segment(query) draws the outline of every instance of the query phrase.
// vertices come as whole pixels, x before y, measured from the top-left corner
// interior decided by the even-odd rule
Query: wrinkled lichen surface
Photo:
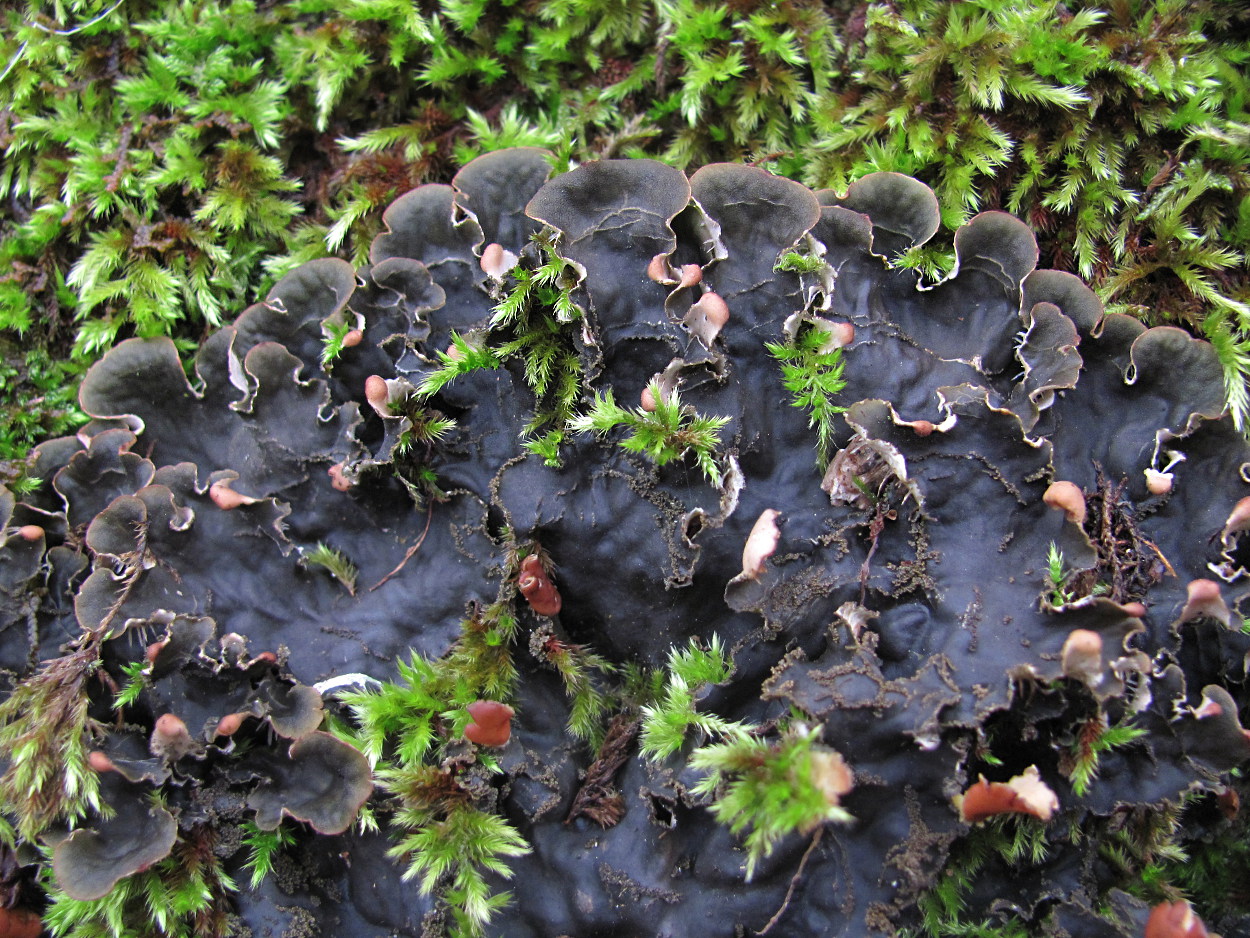
[[[1033,765],[1058,799],[1051,853],[1001,894],[1022,921],[1049,909],[1050,928],[1133,935],[1144,919],[1131,903],[1118,926],[1095,914],[1111,882],[1092,840],[1071,844],[1068,829],[1217,791],[1250,750],[1236,717],[1202,702],[1243,698],[1250,638],[1240,630],[1250,552],[1233,513],[1249,494],[1250,450],[1222,416],[1222,371],[1210,347],[1180,331],[1108,315],[1075,276],[1036,269],[1036,241],[1023,223],[999,212],[980,215],[956,233],[957,272],[932,286],[886,259],[937,231],[937,202],[923,185],[889,173],[868,177],[840,196],[737,165],[709,165],[692,176],[648,160],[593,163],[549,180],[543,152],[516,149],[479,158],[447,186],[421,186],[392,205],[365,269],[330,259],[306,264],[203,345],[188,379],[171,342],[133,339],[112,351],[88,375],[80,399],[93,421],[76,436],[43,444],[33,473],[51,482],[20,502],[0,492],[0,659],[14,685],[83,631],[106,634],[105,667],[140,657],[144,641],[170,636],[155,690],[192,730],[196,751],[174,760],[174,772],[198,778],[174,812],[184,826],[214,817],[223,799],[272,827],[285,812],[331,834],[301,844],[308,870],[232,900],[255,934],[311,915],[324,935],[419,934],[436,903],[401,882],[380,835],[337,834],[352,804],[326,810],[295,780],[305,762],[334,778],[356,773],[305,729],[283,733],[280,714],[309,686],[350,672],[391,679],[399,656],[446,654],[467,614],[501,600],[514,605],[525,632],[545,628],[618,664],[663,665],[672,646],[717,635],[734,649],[737,673],[699,706],[767,726],[798,708],[853,768],[856,787],[841,801],[853,823],[786,839],[745,884],[740,840],[712,821],[679,757],[655,766],[631,753],[615,778],[625,813],[613,827],[564,818],[594,753],[564,734],[569,708],[557,678],[518,643],[519,684],[510,743],[498,753],[497,806],[534,849],[515,861],[515,899],[490,928],[506,935],[732,935],[761,928],[782,907],[775,934],[852,935],[914,923],[915,903],[969,829],[954,802],[982,774],[1001,782]],[[411,424],[365,398],[370,376],[385,378],[391,400],[422,384],[455,334],[490,344],[492,312],[510,281],[482,270],[488,245],[533,265],[541,230],[577,274],[578,321],[563,324],[581,367],[583,406],[600,391],[631,407],[658,374],[698,413],[729,418],[717,449],[718,487],[687,458],[660,467],[594,434],[567,434],[555,468],[521,446],[538,402],[516,361],[456,378],[428,402],[457,427],[418,453],[437,490],[410,488],[412,455],[397,444]],[[808,414],[792,405],[767,342],[846,323],[844,414],[829,471],[819,465]],[[1070,781],[1073,740],[1093,717],[1147,728],[1146,736],[1103,757],[1099,779],[1081,796]],[[563,603],[553,622],[534,614],[516,592],[510,549],[517,543],[542,545]],[[239,711],[273,725],[272,745],[230,762],[212,728]],[[758,517],[775,510],[780,536],[759,570],[743,572],[742,549]],[[341,552],[359,571],[352,589],[300,560],[321,544]],[[647,271],[656,255],[701,268],[699,284],[658,283]],[[1043,499],[1057,480],[1081,488],[1087,514],[1080,524]],[[688,311],[709,291],[725,300],[729,321],[710,335]],[[323,368],[324,332],[347,324],[363,338]],[[793,250],[824,261],[803,275],[773,268]],[[1046,573],[1052,543],[1067,567],[1062,597]],[[1077,629],[1096,636],[1096,654],[1078,659],[1068,640]],[[152,723],[108,736],[120,763],[128,735],[145,740]],[[1196,602],[1194,581],[1218,584],[1218,599]],[[225,488],[245,498],[228,510],[212,498]],[[230,634],[246,638],[250,652],[228,652]]]

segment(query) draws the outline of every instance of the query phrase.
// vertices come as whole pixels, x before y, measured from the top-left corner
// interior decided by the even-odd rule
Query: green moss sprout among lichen
[[[581,277],[576,267],[556,254],[551,231],[545,230],[534,235],[531,249],[524,252],[517,264],[492,285],[497,302],[485,336],[474,336],[474,342],[453,333],[452,348],[438,356],[436,369],[427,375],[416,392],[419,399],[428,399],[456,378],[483,369],[495,369],[507,362],[518,362],[524,382],[534,394],[535,410],[525,429],[526,449],[540,456],[547,466],[561,466],[560,448],[582,394],[582,367],[577,338],[582,311],[573,297]]]
[[[249,852],[244,864],[244,870],[248,875],[250,888],[256,889],[266,877],[272,873],[276,859],[284,848],[292,846],[295,842],[294,834],[289,826],[281,824],[272,830],[262,830],[252,822],[245,822],[241,825],[243,834],[242,839],[243,845]]]
[[[379,782],[398,799],[399,807],[390,823],[403,832],[388,854],[407,864],[403,879],[417,879],[424,895],[441,886],[441,897],[455,919],[454,938],[474,938],[483,934],[493,915],[511,900],[508,892],[493,894],[484,874],[493,873],[506,879],[513,875],[506,860],[531,852],[528,843],[503,817],[474,806],[464,792],[448,786],[439,769],[424,766],[411,768],[387,769],[378,773]]]
[[[575,266],[556,254],[550,231],[544,230],[533,236],[533,246],[492,288],[498,301],[485,333],[468,337],[453,333],[449,350],[437,352],[436,367],[424,377],[413,398],[418,402],[426,401],[457,378],[484,369],[496,369],[509,362],[518,362],[523,380],[535,396],[535,409],[524,431],[526,449],[540,457],[548,467],[561,466],[560,449],[582,395],[582,366],[577,337],[582,312],[573,295],[581,277]]]
[[[571,703],[567,729],[574,738],[585,741],[596,747],[602,742],[605,726],[604,717],[613,702],[604,688],[605,681],[617,672],[617,668],[587,647],[566,642],[549,635],[536,644],[539,656],[559,674]]]
[[[330,322],[323,325],[324,332],[322,352],[320,358],[323,369],[329,370],[347,347],[354,334],[354,326],[349,322],[334,323]]]
[[[775,270],[809,274],[823,271],[827,265],[823,258],[797,251],[790,251],[782,254],[774,268]]]
[[[55,938],[222,938],[233,933],[229,921],[231,914],[229,894],[238,890],[234,880],[222,869],[220,857],[215,853],[216,834],[210,826],[202,823],[181,834],[170,856],[151,867],[120,880],[107,895],[95,900],[74,900],[62,892],[51,875],[50,863],[43,883],[51,902],[43,917],[44,925]]]
[[[148,662],[144,660],[125,663],[120,666],[124,681],[114,694],[113,709],[120,711],[136,702],[148,686]]]
[[[497,369],[501,363],[498,356],[493,349],[477,345],[463,336],[453,332],[451,336],[451,345],[448,351],[437,351],[437,367],[426,376],[416,390],[416,397],[423,400],[432,397],[458,377],[484,369]]]
[[[841,348],[832,344],[829,332],[812,324],[803,328],[794,339],[786,343],[766,343],[767,350],[781,365],[784,386],[791,396],[791,405],[810,412],[809,426],[817,430],[817,449],[819,466],[823,470],[829,462],[836,417],[846,409],[834,403],[834,398],[845,386]]]
[[[453,935],[481,936],[494,913],[509,901],[508,892],[492,894],[485,874],[511,875],[507,859],[530,851],[520,834],[471,791],[472,785],[442,758],[447,745],[461,739],[470,720],[466,707],[478,700],[510,700],[517,675],[511,656],[518,625],[506,606],[496,604],[463,621],[460,639],[446,657],[435,663],[414,654],[407,662],[398,662],[399,678],[371,689],[340,693],[351,723],[335,722],[335,732],[361,750],[375,767],[375,780],[392,799],[388,825],[396,839],[388,854],[404,864],[404,879],[417,878],[423,894],[436,892],[456,922]],[[489,769],[494,760],[483,750],[477,760]]]
[[[694,793],[713,799],[710,810],[715,818],[736,834],[745,833],[744,844],[747,852],[746,877],[749,882],[759,861],[770,855],[782,838],[793,833],[811,833],[827,822],[849,822],[853,818],[837,801],[850,788],[849,773],[838,753],[819,744],[821,726],[807,723],[797,714],[781,728],[777,739],[769,740],[748,734],[700,747],[690,754],[689,767],[708,773],[693,789]]]
[[[988,866],[999,862],[1023,871],[1042,862],[1048,853],[1046,826],[1041,821],[1025,816],[999,816],[975,827],[953,847],[945,870],[934,886],[920,897],[919,906],[922,918],[920,929],[903,931],[901,938],[917,938],[921,934],[933,938],[1024,938],[1029,932],[1024,922],[1017,919],[969,921],[966,917],[967,897]]]
[[[103,734],[104,728],[90,716],[86,684],[99,666],[99,644],[88,640],[82,648],[44,664],[34,676],[19,684],[0,706],[0,745],[8,756],[7,765],[0,779],[0,801],[5,807],[5,813],[17,819],[14,829],[0,819],[0,834],[12,845],[14,832],[29,843],[58,821],[72,824],[101,809],[97,774],[86,765],[89,742]]]
[[[643,756],[656,762],[666,759],[682,748],[691,729],[695,729],[710,737],[741,736],[746,731],[742,725],[725,720],[714,713],[698,711],[695,702],[696,696],[704,687],[721,683],[729,679],[733,670],[731,661],[717,637],[713,636],[705,650],[692,640],[686,648],[670,651],[664,680],[654,702],[641,709],[640,749]]]
[[[729,418],[702,416],[683,404],[676,388],[666,394],[656,381],[647,386],[654,409],[649,411],[641,407],[628,409],[617,404],[611,391],[597,392],[588,410],[569,421],[569,429],[574,432],[592,432],[605,437],[620,428],[626,433],[619,441],[620,448],[643,455],[659,467],[690,455],[711,484],[719,486],[723,475],[716,449],[720,442],[720,431],[729,423]]]
[[[737,835],[745,833],[746,877],[750,880],[759,862],[769,856],[782,838],[793,833],[811,833],[828,822],[848,822],[852,818],[839,804],[839,797],[851,788],[851,774],[838,753],[820,743],[821,729],[796,712],[767,735],[762,727],[730,721],[697,708],[696,699],[703,688],[729,680],[734,666],[715,636],[704,650],[695,642],[670,652],[661,692],[641,712],[640,752],[655,763],[670,759],[685,747],[691,730],[697,731],[706,741],[690,751],[684,762],[691,768],[705,774],[692,793],[706,798],[713,816]]]
[[[1048,585],[1046,601],[1050,605],[1057,608],[1076,601],[1082,597],[1070,589],[1070,582],[1078,572],[1068,568],[1063,553],[1053,541],[1049,543],[1046,561],[1046,570]],[[1086,595],[1093,596],[1104,596],[1109,594],[1109,587],[1104,583],[1095,583]]]
[[[342,552],[324,543],[320,542],[301,553],[300,562],[305,567],[323,569],[342,585],[350,595],[355,595],[356,583],[359,571]]]
[[[1081,727],[1070,748],[1071,767],[1068,773],[1075,794],[1079,797],[1086,795],[1098,774],[1098,768],[1101,755],[1139,740],[1148,735],[1148,730],[1130,725],[1126,722],[1109,727],[1101,713],[1096,719],[1089,721]]]
[[[504,290],[491,321],[492,332],[503,340],[495,349],[500,359],[521,361],[523,378],[537,400],[535,412],[525,431],[530,438],[562,436],[582,392],[582,365],[576,338],[583,312],[573,296],[582,276],[575,266],[558,255],[549,232],[543,231],[533,238],[540,262],[531,270],[526,256],[508,275],[510,287]],[[543,456],[549,465],[559,465],[543,454],[542,443],[528,447]]]

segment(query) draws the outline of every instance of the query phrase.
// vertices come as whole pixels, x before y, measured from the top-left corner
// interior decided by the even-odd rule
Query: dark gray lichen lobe
[[[422,186],[394,203],[364,269],[327,259],[301,267],[202,347],[189,382],[169,341],[126,341],[90,371],[80,398],[93,420],[77,437],[43,444],[33,473],[52,483],[21,502],[0,491],[0,662],[18,681],[82,628],[130,635],[208,616],[215,623],[168,679],[197,689],[188,725],[243,711],[273,721],[278,686],[238,682],[253,659],[230,658],[218,634],[239,633],[258,651],[284,649],[284,688],[355,671],[385,679],[410,648],[435,659],[448,651],[467,611],[515,596],[506,579],[510,544],[537,542],[555,564],[562,634],[615,662],[662,666],[672,645],[718,635],[736,650],[737,674],[713,699],[722,716],[764,722],[801,709],[854,769],[857,787],[841,802],[855,823],[824,832],[778,925],[778,934],[851,935],[905,924],[966,826],[951,801],[984,771],[1004,780],[1035,763],[1071,825],[1127,805],[1158,805],[1221,782],[1239,726],[1195,714],[1209,685],[1243,691],[1250,638],[1236,630],[1247,592],[1250,547],[1229,517],[1249,492],[1250,449],[1222,416],[1222,373],[1211,347],[1180,332],[1109,314],[1073,275],[1036,269],[1037,247],[1025,224],[1000,212],[979,215],[956,233],[957,272],[932,286],[885,259],[937,232],[937,201],[921,183],[888,173],[866,177],[844,195],[815,191],[744,165],[709,165],[692,176],[647,160],[591,163],[549,181],[545,153],[518,149],[482,156],[446,186]],[[616,778],[625,813],[609,830],[544,807],[555,793],[568,806],[593,755],[564,737],[565,696],[518,644],[521,683],[499,807],[534,849],[513,863],[520,889],[491,929],[507,935],[730,935],[761,928],[781,906],[811,839],[793,835],[744,882],[740,844],[689,795],[690,779],[631,755]],[[479,261],[488,244],[534,265],[533,235],[541,233],[580,278],[571,291],[582,317],[566,329],[582,373],[581,405],[606,390],[630,408],[659,374],[700,414],[728,418],[716,455],[724,482],[714,488],[689,458],[660,467],[593,435],[566,435],[556,469],[521,445],[538,402],[516,361],[460,376],[428,401],[457,426],[421,453],[439,491],[414,502],[399,445],[412,417],[380,413],[364,396],[369,376],[385,378],[392,401],[419,387],[457,334],[488,345],[501,288]],[[243,919],[266,927],[298,904],[329,934],[419,934],[432,902],[403,887],[377,839],[349,834],[312,841],[319,878],[343,883],[343,902],[319,903],[266,888],[237,896]],[[792,406],[766,347],[817,321],[852,325],[836,438],[843,489],[872,477],[863,498],[830,498],[806,412]],[[270,826],[285,812],[337,833],[354,807],[322,804],[322,791],[291,791],[302,758],[364,790],[357,763],[334,767],[331,737],[304,733],[250,758],[251,804]],[[1058,848],[1014,900],[1018,915],[1058,904],[1066,921],[1093,921],[1105,887],[1084,846]],[[1066,774],[1067,715],[1100,711],[1113,723],[1130,717],[1150,735],[1115,755],[1115,770],[1079,797]],[[765,510],[778,512],[779,539],[757,576],[740,576],[746,539]],[[683,325],[689,309],[708,292],[723,298],[730,318],[708,344]],[[1233,627],[1185,611],[1192,581],[1217,581]],[[298,560],[324,543],[358,568],[355,592]],[[1052,482],[1075,482],[1091,511],[1080,525],[1043,501]],[[654,256],[702,269],[698,284],[662,284],[647,275]],[[326,328],[347,323],[364,335],[328,367],[320,361]],[[1066,644],[1076,629],[1097,635],[1102,654],[1076,670]],[[823,258],[821,270],[801,274],[775,270],[780,255],[797,247]],[[1055,601],[1046,561],[1052,543],[1062,552],[1072,593]],[[228,511],[210,497],[216,482],[245,497]],[[1168,491],[1151,491],[1147,472],[1170,473]],[[1029,728],[1005,740],[996,727]]]

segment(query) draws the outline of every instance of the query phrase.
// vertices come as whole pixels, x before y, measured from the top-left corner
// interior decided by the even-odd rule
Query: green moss
[[[839,754],[819,744],[822,727],[808,724],[796,715],[781,728],[778,738],[771,740],[744,734],[723,742],[702,746],[690,754],[689,767],[708,773],[692,791],[713,798],[710,809],[714,817],[736,834],[743,834],[747,853],[746,878],[749,882],[759,861],[770,855],[781,838],[792,833],[810,834],[828,822],[848,823],[854,819],[837,801],[841,793],[836,776],[846,771]]]
[[[152,867],[120,880],[108,894],[96,900],[75,900],[60,890],[52,877],[50,863],[45,869],[44,887],[48,890],[50,903],[43,917],[44,925],[54,938],[221,938],[234,933],[230,925],[229,893],[236,891],[235,882],[222,870],[220,858],[215,854],[216,834],[210,826],[199,823],[181,835],[170,856]]]
[[[1086,723],[1080,730],[1070,749],[1072,767],[1069,775],[1075,795],[1082,797],[1088,792],[1098,774],[1100,757],[1114,749],[1126,746],[1147,736],[1149,731],[1144,728],[1132,726],[1127,721],[1114,726],[1108,726],[1104,717],[1100,713],[1097,718]]]
[[[507,879],[513,875],[507,860],[531,852],[527,842],[503,817],[473,805],[462,791],[449,784],[443,772],[431,766],[384,770],[377,773],[380,784],[397,796],[400,806],[391,823],[403,833],[388,854],[406,864],[404,879],[417,879],[421,893],[428,894],[441,886],[441,896],[455,921],[452,938],[479,938],[494,915],[512,899],[509,892],[492,893],[486,878],[488,872]]]
[[[57,822],[75,823],[102,806],[98,792],[98,775],[87,766],[88,743],[104,734],[104,727],[90,716],[86,684],[99,666],[99,642],[87,639],[78,650],[44,663],[36,674],[19,684],[0,706],[0,744],[9,758],[0,779],[0,803],[16,822],[16,833],[30,843]],[[13,840],[5,823],[5,840]]]
[[[426,399],[431,397],[456,378],[483,369],[497,369],[500,365],[498,357],[492,349],[479,347],[461,336],[453,332],[451,336],[452,347],[447,351],[437,351],[438,367],[426,376],[416,391],[417,398]]]
[[[839,805],[839,796],[849,790],[850,774],[839,754],[821,744],[822,729],[795,712],[766,734],[763,727],[730,721],[696,706],[696,697],[703,688],[729,680],[733,672],[732,661],[715,636],[704,650],[693,639],[686,648],[672,648],[662,679],[651,684],[651,700],[641,708],[640,753],[655,763],[674,757],[685,747],[691,729],[702,737],[702,744],[689,751],[682,761],[703,776],[691,792],[704,798],[715,820],[742,836],[747,855],[746,878],[749,882],[759,861],[769,856],[782,838],[793,833],[811,834],[829,822],[849,822],[852,816]]]
[[[17,117],[8,127],[0,185],[12,198],[13,211],[5,218],[0,258],[19,265],[0,299],[0,328],[30,328],[49,304],[68,305],[78,323],[75,350],[82,355],[98,354],[124,335],[194,334],[223,320],[223,311],[238,309],[263,285],[262,257],[278,248],[300,206],[290,198],[301,184],[289,175],[285,160],[275,156],[290,109],[286,101],[288,86],[267,54],[278,23],[249,4],[167,3],[145,11],[85,1],[47,8],[25,7],[4,13],[10,69],[0,100]],[[69,288],[68,304],[52,296],[60,284]]]
[[[722,476],[716,448],[720,442],[720,432],[730,418],[702,416],[683,404],[676,388],[666,395],[656,381],[647,386],[655,408],[650,411],[640,407],[631,410],[616,404],[611,389],[596,396],[587,412],[572,419],[567,426],[574,432],[593,432],[604,437],[621,428],[626,433],[618,442],[623,449],[644,455],[659,467],[691,455],[710,483],[719,486]]]
[[[1250,818],[1243,806],[1248,793],[1243,777],[1234,772],[1229,798],[1239,797],[1243,807],[1232,819],[1218,822],[1210,832],[1198,839],[1182,843],[1183,850],[1160,858],[1164,876],[1190,899],[1213,928],[1220,928],[1223,920],[1238,921],[1250,906]],[[1198,803],[1188,809],[1197,812],[1212,812],[1214,805]]]
[[[361,750],[372,763],[391,762],[401,767],[417,766],[430,759],[450,740],[459,739],[470,719],[465,707],[479,699],[505,701],[510,698],[517,673],[511,657],[517,622],[503,606],[495,606],[463,622],[460,639],[446,657],[434,663],[414,654],[408,662],[398,661],[399,680],[371,689],[340,694],[350,713],[355,726],[342,728],[348,741]]]
[[[732,661],[715,636],[705,651],[693,639],[685,649],[672,649],[662,683],[652,691],[652,698],[641,710],[640,750],[643,756],[653,761],[663,760],[678,752],[684,746],[690,729],[697,729],[707,736],[724,737],[742,737],[746,729],[740,724],[727,721],[713,713],[697,711],[695,697],[704,687],[728,680],[733,671]]]
[[[828,349],[829,335],[825,330],[810,326],[805,328],[792,340],[786,343],[766,343],[769,353],[780,363],[784,386],[791,396],[793,406],[810,411],[809,426],[816,429],[818,462],[822,470],[828,465],[837,414],[845,413],[845,408],[835,403],[834,398],[845,386],[841,348],[836,346]]]
[[[506,607],[498,604],[463,622],[460,640],[448,655],[434,663],[415,655],[398,664],[400,679],[369,690],[340,694],[351,716],[351,724],[336,724],[337,733],[362,751],[374,766],[378,786],[392,797],[387,825],[395,840],[389,854],[405,865],[404,879],[417,878],[423,895],[436,892],[455,920],[453,934],[470,938],[482,935],[494,913],[509,901],[509,893],[491,893],[485,874],[512,875],[506,860],[530,852],[522,836],[488,804],[478,803],[455,760],[445,759],[446,747],[461,740],[470,718],[466,708],[477,700],[509,700],[516,677],[511,653],[518,626]],[[490,754],[479,750],[476,760],[487,766],[494,765]]]
[[[314,547],[303,551],[299,563],[308,568],[319,568],[324,570],[336,579],[347,591],[350,595],[355,595],[358,570],[343,553],[319,541]]]
[[[1046,825],[1036,819],[1020,815],[995,817],[973,828],[953,846],[944,871],[940,874],[936,884],[920,897],[921,928],[908,935],[924,935],[930,938],[1023,938],[1029,932],[1024,921],[969,918],[967,914],[968,897],[979,879],[991,865],[1005,864],[1016,869],[1016,875],[1028,875],[1029,867],[1043,862],[1047,853]]]
[[[0,483],[15,491],[39,485],[40,481],[30,477],[23,457],[32,446],[41,440],[68,433],[86,419],[76,405],[76,387],[83,370],[81,364],[56,361],[45,348],[39,346],[23,351],[0,332]]]
[[[244,864],[244,869],[249,877],[249,886],[253,889],[258,888],[262,881],[273,871],[275,860],[284,848],[292,846],[296,840],[290,827],[280,825],[272,830],[262,830],[252,822],[243,822],[242,827],[242,842],[249,852]]]
[[[602,742],[605,726],[605,718],[614,702],[604,688],[605,680],[617,670],[605,659],[585,646],[569,643],[549,634],[537,647],[538,655],[559,674],[571,703],[571,708],[567,727],[569,734],[596,747]]]
[[[573,292],[581,279],[576,267],[559,256],[549,238],[541,234],[533,239],[538,255],[536,259],[527,254],[509,274],[491,321],[492,332],[503,341],[493,349],[501,360],[516,360],[521,363],[524,380],[536,397],[536,410],[526,431],[533,436],[545,431],[561,433],[571,417],[581,394],[582,367],[576,338],[583,312],[574,299]]]

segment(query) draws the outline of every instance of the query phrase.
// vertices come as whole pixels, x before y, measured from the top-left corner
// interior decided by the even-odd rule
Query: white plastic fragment
[[[382,682],[368,675],[361,673],[349,673],[329,678],[312,686],[324,697],[328,693],[346,687],[365,687],[371,684],[381,686]]]

